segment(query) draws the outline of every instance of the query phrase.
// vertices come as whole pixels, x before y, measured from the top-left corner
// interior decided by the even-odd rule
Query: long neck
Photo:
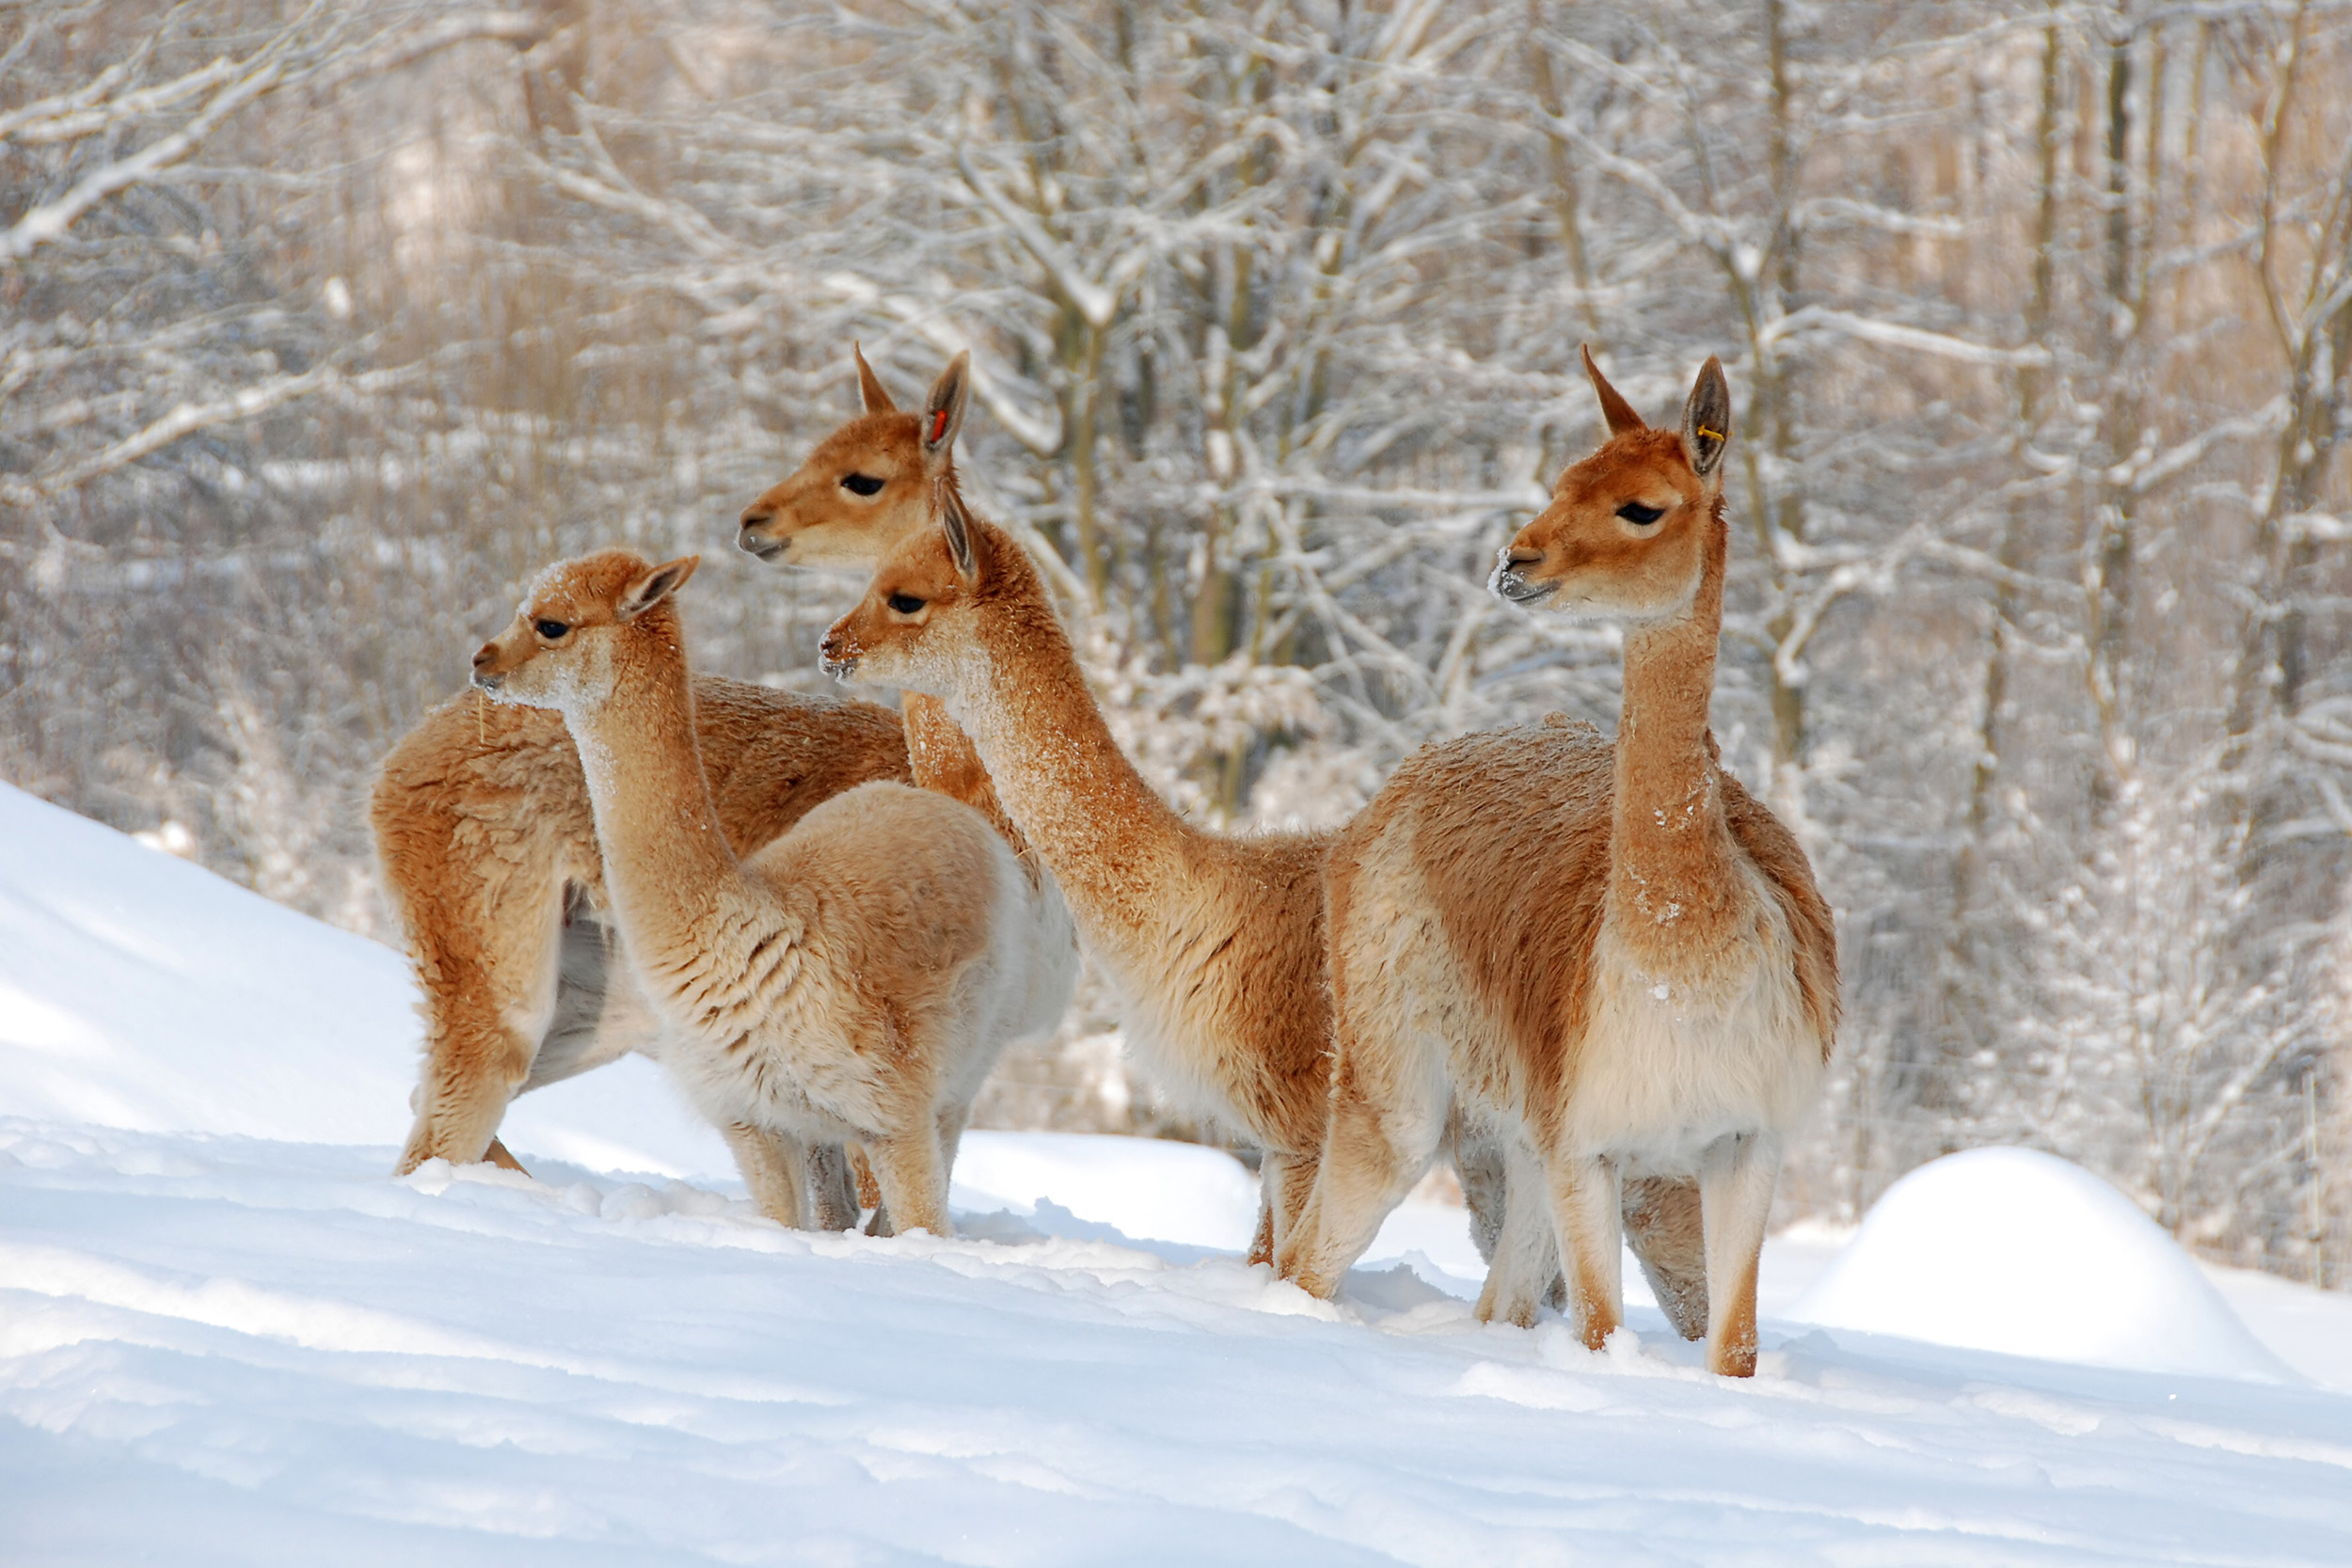
[[[1089,692],[1073,649],[1031,567],[1011,538],[976,519],[974,526],[996,567],[991,602],[980,608],[981,645],[962,664],[947,712],[969,736],[1009,816],[1051,870],[1090,946],[1115,960],[1148,957],[1175,912],[1168,894],[1200,867],[1206,836],[1184,822],[1146,783],[1121,752]]]
[[[1713,953],[1733,937],[1747,896],[1724,815],[1720,772],[1708,723],[1721,628],[1726,531],[1718,505],[1698,589],[1686,612],[1630,630],[1625,641],[1623,705],[1617,739],[1607,913],[1611,928],[1645,973],[1661,980],[1703,977]]]
[[[912,780],[919,787],[948,796],[980,811],[1025,858],[1030,853],[1026,840],[1005,809],[977,746],[953,719],[944,699],[911,690],[903,695],[903,722]]]
[[[667,950],[676,941],[692,941],[692,927],[715,889],[735,885],[740,872],[712,803],[700,760],[687,666],[675,627],[641,624],[630,626],[628,652],[607,702],[565,713],[586,775],[609,891],[628,943],[642,956]]]

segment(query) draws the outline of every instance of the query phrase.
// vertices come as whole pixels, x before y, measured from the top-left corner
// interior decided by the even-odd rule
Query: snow
[[[2154,1371],[2283,1381],[2296,1374],[2256,1339],[2185,1251],[2124,1196],[2082,1167],[2038,1150],[2002,1148],[1955,1153],[1910,1172],[1880,1197],[1851,1243],[1788,1312],[1799,1321],[2015,1354]]]
[[[954,1239],[792,1233],[764,1220],[644,1064],[626,1063],[525,1099],[506,1130],[533,1176],[437,1164],[393,1180],[416,1030],[403,965],[379,948],[311,925],[160,854],[0,788],[0,1562],[357,1563],[1368,1562],[2344,1563],[2352,1552],[2352,1302],[2270,1278],[2206,1272],[2268,1348],[2312,1382],[2119,1365],[1926,1340],[1943,1323],[1901,1301],[1902,1186],[1851,1237],[1814,1227],[1777,1237],[1765,1257],[1762,1375],[1718,1381],[1638,1296],[1607,1353],[1588,1354],[1556,1319],[1529,1332],[1474,1323],[1475,1267],[1458,1210],[1408,1205],[1335,1304],[1318,1303],[1238,1260],[1255,1195],[1247,1171],[1219,1151],[1131,1139],[973,1132],[956,1174]],[[1995,1247],[1969,1289],[2019,1296],[2029,1321],[2070,1322],[2083,1295],[2065,1259]],[[1914,1180],[1996,1243],[1998,1183],[1955,1160]],[[2113,1206],[2069,1222],[2044,1186],[2029,1203],[2082,1253],[2122,1243]],[[2178,1256],[2094,1281],[2189,1296]],[[2185,1335],[2210,1352],[2227,1311],[2205,1300]],[[1842,1298],[1856,1327],[1797,1322]]]

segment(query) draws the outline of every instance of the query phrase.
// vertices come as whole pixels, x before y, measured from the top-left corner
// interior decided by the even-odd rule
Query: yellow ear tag
[[[1705,427],[1699,427],[1697,433],[1704,436],[1708,436],[1720,440],[1726,440],[1727,436],[1723,433]]]

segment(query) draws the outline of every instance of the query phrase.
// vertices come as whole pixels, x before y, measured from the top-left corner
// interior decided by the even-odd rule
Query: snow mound
[[[1851,1243],[1784,1315],[1815,1323],[2018,1355],[2144,1370],[2283,1382],[2296,1375],[2254,1338],[2187,1253],[2122,1195],[2091,1173],[2053,1155],[2019,1148],[1987,1148],[1947,1156],[1909,1174],[1880,1197]]]
[[[210,872],[0,784],[0,1113],[152,1131],[194,1131],[303,1141],[399,1143],[407,1132],[419,1027],[407,965],[390,950],[280,907]]]

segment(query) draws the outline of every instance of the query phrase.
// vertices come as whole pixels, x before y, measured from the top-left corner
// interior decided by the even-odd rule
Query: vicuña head
[[[898,687],[948,700],[953,707],[978,697],[990,672],[968,653],[998,640],[1014,648],[1067,643],[1034,567],[1005,535],[974,527],[958,496],[944,490],[936,526],[910,535],[883,559],[860,603],[837,621],[819,645],[825,669],[839,678]]]
[[[864,412],[825,438],[793,474],[757,497],[741,514],[739,544],[746,551],[771,562],[797,566],[868,567],[905,536],[927,525],[934,515],[934,495],[955,486],[953,446],[966,409],[970,379],[968,352],[960,353],[933,383],[919,415],[899,411],[861,353],[853,344]]]
[[[1582,359],[1599,398],[1610,434],[1600,449],[1563,472],[1549,505],[1502,549],[1489,586],[1498,595],[1523,606],[1568,613],[1651,619],[1674,615],[1692,604],[1721,535],[1721,462],[1730,433],[1730,397],[1721,363],[1710,356],[1686,401],[1679,429],[1649,427],[1604,377],[1586,349]]]
[[[612,696],[617,673],[632,642],[648,635],[665,640],[665,652],[677,650],[676,610],[666,601],[693,573],[700,557],[687,556],[658,565],[627,548],[609,548],[548,567],[529,588],[509,627],[478,649],[472,659],[473,684],[497,701],[573,713],[600,705]]]

